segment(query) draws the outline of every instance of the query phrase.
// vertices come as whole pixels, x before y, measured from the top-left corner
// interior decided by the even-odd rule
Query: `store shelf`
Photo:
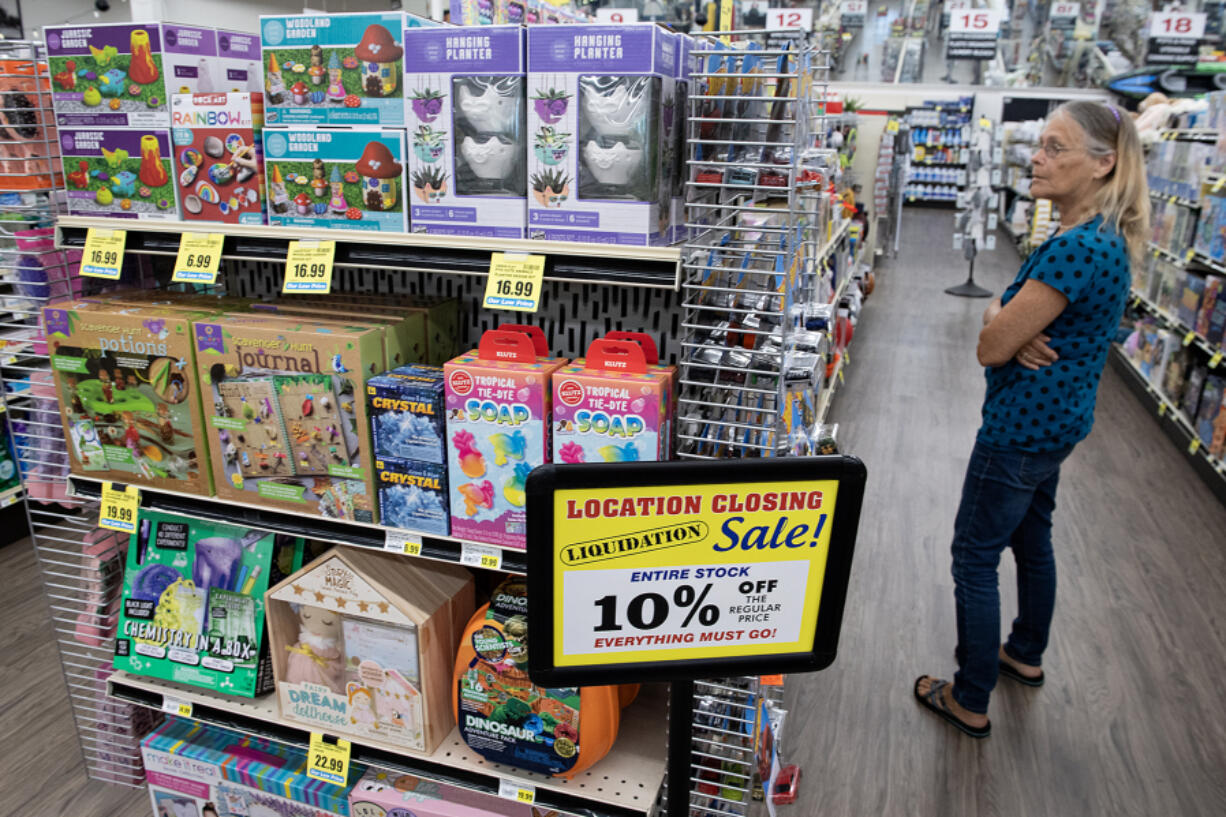
[[[1185,346],[1198,348],[1212,359],[1223,350],[1213,347],[1205,337],[1177,318],[1161,308],[1141,293],[1133,288],[1132,293],[1132,303],[1134,307],[1143,309],[1163,322],[1168,328],[1173,330],[1183,338]]]
[[[1146,244],[1155,257],[1159,257],[1176,266],[1183,267],[1195,256],[1191,251],[1183,257],[1178,256],[1172,253],[1168,250],[1151,241]]]
[[[500,554],[499,570],[510,573],[525,574],[527,567],[525,551],[478,543],[471,543],[457,538],[392,529],[377,525],[283,512],[218,498],[140,487],[141,508],[168,512],[199,519],[233,524],[356,547],[385,550],[394,546],[400,554],[399,544],[406,536],[421,538],[421,558],[452,563],[473,565],[472,553],[491,552]],[[70,495],[93,499],[101,498],[102,482],[77,475],[68,477]],[[464,559],[466,549],[470,554],[469,562]]]
[[[88,228],[127,230],[126,253],[177,256],[182,232],[220,232],[226,236],[222,250],[224,259],[260,262],[284,262],[289,240],[336,240],[335,267],[340,268],[380,268],[488,276],[491,252],[545,254],[545,280],[675,289],[679,288],[681,252],[680,247],[647,247],[516,239],[344,230],[171,221],[135,221],[63,215],[57,222],[57,246],[69,248],[83,248]]]
[[[351,760],[497,796],[502,778],[535,787],[535,804],[542,813],[552,810],[582,817],[641,817],[652,811],[663,781],[667,752],[665,687],[644,685],[638,699],[623,712],[618,739],[610,753],[593,767],[570,780],[548,777],[487,761],[470,750],[454,729],[433,754],[410,753],[402,748],[364,739],[351,739]],[[117,671],[107,680],[108,693],[112,698],[161,710],[167,699],[192,704],[191,719],[302,748],[309,743],[309,730],[281,720],[275,693],[252,699],[223,696],[207,690]]]
[[[6,508],[17,503],[23,497],[23,487],[19,485],[0,493],[0,509]]]
[[[1165,195],[1151,188],[1150,193],[1151,198],[1158,201],[1165,201],[1172,204],[1177,204],[1192,209],[1199,209],[1201,205],[1196,201],[1172,195]]]
[[[1159,140],[1166,141],[1186,141],[1217,142],[1219,138],[1219,131],[1214,128],[1167,128],[1158,130]]]

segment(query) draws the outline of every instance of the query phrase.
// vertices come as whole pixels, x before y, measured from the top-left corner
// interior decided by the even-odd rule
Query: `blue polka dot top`
[[[1130,260],[1125,240],[1098,217],[1046,241],[1026,259],[1016,278],[1001,297],[1002,306],[1010,301],[1028,279],[1039,280],[1064,294],[1070,303],[1045,331],[1060,359],[1052,365],[1033,372],[1012,360],[1003,366],[986,369],[987,387],[978,439],[988,446],[1031,452],[1053,452],[1070,447],[1088,435],[1092,427],[1097,391],[1111,342],[1123,314],[1131,284]]]

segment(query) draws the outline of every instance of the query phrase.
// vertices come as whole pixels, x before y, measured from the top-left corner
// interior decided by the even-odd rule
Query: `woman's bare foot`
[[[953,683],[947,683],[940,691],[940,697],[950,711],[963,723],[974,728],[982,728],[988,725],[989,720],[986,714],[973,713],[961,706],[952,695]],[[915,691],[920,696],[927,696],[931,690],[934,683],[940,682],[940,680],[931,676],[925,676],[917,681]]]
[[[1006,652],[1002,646],[999,651],[999,660],[1013,668],[1017,673],[1027,678],[1035,680],[1043,677],[1043,673],[1042,668],[1024,664],[1010,657]]]

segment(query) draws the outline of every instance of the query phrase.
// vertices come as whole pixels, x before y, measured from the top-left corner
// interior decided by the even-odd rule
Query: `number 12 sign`
[[[777,29],[797,28],[808,31],[813,29],[813,12],[812,8],[790,9],[781,9],[777,8],[768,10],[766,27],[768,30]]]
[[[1159,12],[1152,15],[1150,30],[1150,38],[1159,38],[1199,39],[1204,36],[1206,21],[1206,15],[1202,13],[1176,12]]]
[[[950,34],[996,34],[999,30],[1002,16],[1000,10],[990,9],[968,9],[951,12],[949,30]]]

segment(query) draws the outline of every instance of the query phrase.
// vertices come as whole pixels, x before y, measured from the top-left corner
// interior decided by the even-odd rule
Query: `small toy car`
[[[792,764],[782,767],[775,781],[772,792],[772,802],[777,805],[793,804],[797,799],[800,776],[800,769],[796,764]]]

